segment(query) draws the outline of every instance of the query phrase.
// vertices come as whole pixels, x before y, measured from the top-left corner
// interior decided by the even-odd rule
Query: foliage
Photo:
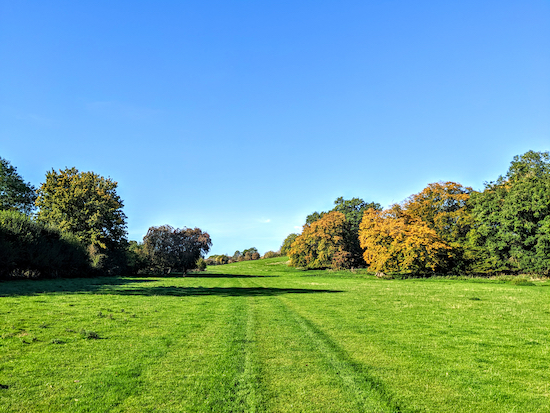
[[[352,231],[358,232],[360,223],[364,213],[369,209],[381,210],[380,204],[372,202],[368,203],[359,198],[353,198],[350,200],[346,200],[341,196],[334,201],[334,208],[327,212],[314,212],[306,217],[306,224],[311,224],[320,219],[326,214],[334,211],[343,213],[350,224]]]
[[[197,260],[196,265],[196,270],[201,272],[206,270],[207,266],[207,264],[204,258],[202,257],[201,257]]]
[[[93,245],[103,249],[112,249],[126,238],[126,215],[122,212],[123,204],[116,192],[117,183],[110,179],[106,179],[92,172],[79,172],[75,167],[57,172],[53,170],[46,174],[46,181],[39,187],[36,205],[40,208],[37,217],[39,221],[55,225],[63,231],[74,233],[78,239],[89,245]]]
[[[299,235],[299,234],[294,233],[290,233],[285,239],[280,249],[280,254],[284,256],[288,255],[289,252],[293,243]]]
[[[439,182],[430,184],[419,193],[411,196],[404,202],[403,209],[411,216],[420,219],[440,237],[449,247],[445,264],[441,266],[440,270],[467,270],[471,263],[469,259],[474,253],[467,243],[467,237],[473,223],[469,199],[473,189],[454,182]]]
[[[530,151],[520,156],[515,156],[505,177],[499,177],[496,182],[487,183],[483,192],[472,195],[475,227],[470,235],[472,243],[480,249],[483,259],[478,266],[485,270],[537,272],[547,273],[550,269],[550,156],[548,152],[538,152]]]
[[[11,165],[10,162],[0,157],[0,210],[16,210],[27,215],[31,214],[34,209],[34,205],[36,197],[35,188],[29,183],[25,183],[21,176],[17,172],[16,168]]]
[[[128,243],[126,250],[126,261],[129,274],[137,274],[141,272],[147,268],[148,264],[148,258],[145,251],[145,247],[143,243],[132,240]]]
[[[186,273],[189,270],[196,268],[197,260],[210,250],[212,243],[209,234],[197,228],[184,228],[182,229],[174,228],[168,225],[156,227],[150,227],[143,240],[145,252],[149,260],[152,270],[167,273],[174,271]]]
[[[251,247],[253,248],[245,249],[242,253],[243,260],[247,261],[260,259],[260,255],[258,251],[255,247]]]
[[[410,272],[424,272],[437,271],[444,268],[448,250],[450,249],[443,239],[423,221],[398,205],[394,205],[392,208],[382,211],[371,209],[366,212],[360,225],[359,238],[361,246],[364,250],[364,258],[371,271]]]
[[[262,259],[266,259],[273,258],[281,256],[282,255],[278,252],[272,251],[268,251],[263,255]]]
[[[36,277],[59,277],[84,276],[89,274],[91,270],[85,248],[71,233],[61,233],[58,229],[33,220],[29,217],[17,211],[0,211],[0,277],[15,276]]]
[[[292,245],[288,255],[290,259],[290,265],[296,267],[301,267],[310,269],[319,268],[350,268],[357,265],[348,249],[353,243],[354,235],[344,214],[340,212],[333,211],[324,215],[322,218],[310,224],[304,225],[302,234],[298,236]]]
[[[364,213],[369,209],[381,210],[380,204],[372,202],[368,203],[359,198],[353,198],[347,201],[342,197],[338,197],[334,202],[334,208],[328,212],[315,212],[306,218],[306,224],[311,224],[320,219],[330,212],[338,212],[344,214],[345,218],[349,225],[350,234],[346,248],[347,254],[340,254],[336,261],[341,262],[353,262],[353,266],[364,266],[364,262],[362,256],[362,252],[358,238],[359,226]]]

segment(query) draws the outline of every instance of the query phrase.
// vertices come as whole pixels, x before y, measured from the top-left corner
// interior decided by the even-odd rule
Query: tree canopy
[[[209,234],[197,228],[184,228],[182,229],[174,228],[169,225],[165,225],[157,227],[150,227],[147,233],[143,239],[144,250],[150,261],[151,266],[153,270],[164,273],[169,273],[173,271],[186,273],[189,270],[196,268],[198,259],[203,257],[209,251],[212,244]]]
[[[22,177],[17,172],[16,168],[11,165],[9,161],[0,157],[0,210],[15,210],[28,215],[34,210],[36,196],[34,187],[29,183],[25,183]]]
[[[444,268],[449,247],[437,234],[435,230],[429,227],[425,222],[409,213],[397,204],[386,210],[382,211],[371,209],[366,212],[360,225],[359,238],[361,246],[364,250],[364,258],[370,269],[374,271],[407,272],[417,272],[422,273],[435,271]]]
[[[39,221],[53,224],[63,231],[67,231],[75,234],[77,238],[89,245],[96,246],[103,249],[108,249],[126,239],[126,217],[122,210],[123,206],[122,200],[116,193],[117,183],[92,172],[79,172],[75,167],[57,171],[53,170],[46,174],[46,180],[38,190],[36,205],[39,209],[37,217]]]
[[[307,268],[311,269],[318,268],[351,268],[357,266],[350,249],[354,242],[354,234],[351,230],[351,226],[342,212],[332,211],[313,223],[304,225],[302,233],[294,241],[288,254],[291,266]]]
[[[486,183],[484,191],[472,195],[475,226],[471,235],[474,244],[480,247],[485,259],[480,264],[481,269],[548,272],[550,268],[550,156],[548,152],[538,152],[530,151],[520,156],[515,156],[506,175],[500,177],[494,182]]]

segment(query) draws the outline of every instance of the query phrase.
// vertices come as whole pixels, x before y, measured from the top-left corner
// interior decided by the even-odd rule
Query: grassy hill
[[[206,272],[180,277],[144,277],[0,282],[0,411],[133,412],[301,412],[414,411],[457,412],[550,411],[549,372],[550,292],[547,281],[521,285],[485,280],[380,280],[368,275],[346,272],[302,271],[285,266],[285,257],[210,267]]]

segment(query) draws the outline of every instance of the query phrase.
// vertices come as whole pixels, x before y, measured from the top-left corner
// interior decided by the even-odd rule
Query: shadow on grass
[[[205,274],[199,273],[190,273],[184,276],[186,278],[262,278],[279,277],[274,275],[255,275],[235,274],[227,274],[209,273]]]
[[[204,287],[185,287],[163,286],[154,286],[156,287],[142,288],[116,289],[106,289],[99,292],[99,294],[114,295],[132,295],[155,296],[174,296],[178,297],[195,296],[207,296],[212,295],[229,297],[252,296],[275,296],[285,294],[300,294],[323,293],[339,293],[344,291],[336,290],[313,289],[278,288],[266,287],[214,287],[210,288]]]
[[[100,277],[96,278],[65,278],[37,280],[17,280],[0,282],[0,297],[15,296],[26,296],[46,294],[50,293],[59,294],[73,294],[78,293],[85,294],[96,293],[108,286],[119,286],[138,283],[157,281],[158,278],[153,279],[149,278],[145,280],[120,277]]]
[[[258,287],[194,287],[159,286],[141,287],[137,284],[158,281],[166,277],[151,278],[108,277],[43,280],[25,280],[9,281],[0,283],[0,297],[27,296],[50,294],[88,294],[111,295],[158,296],[177,296],[177,297],[214,295],[219,296],[274,296],[284,294],[338,293],[344,291],[334,290]],[[263,276],[240,275],[206,274],[198,277],[229,278],[250,278]]]

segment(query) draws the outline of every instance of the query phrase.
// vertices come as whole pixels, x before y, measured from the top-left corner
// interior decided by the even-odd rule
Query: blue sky
[[[93,171],[120,183],[118,192],[124,201],[130,239],[141,240],[150,226],[168,224],[177,227],[198,227],[211,233],[214,254],[257,247],[261,253],[279,248],[287,234],[298,231],[310,212],[330,209],[336,197],[358,197],[387,206],[423,189],[430,182],[453,180],[477,189],[506,172],[512,157],[530,150],[550,150],[550,1],[543,1],[118,1],[0,1],[0,156],[9,160],[26,180],[39,187],[48,170],[73,166],[82,171]]]

